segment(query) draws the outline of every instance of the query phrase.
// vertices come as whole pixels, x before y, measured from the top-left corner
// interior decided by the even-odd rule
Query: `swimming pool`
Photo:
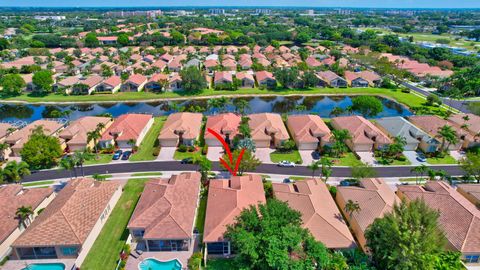
[[[162,262],[157,260],[153,258],[148,258],[139,263],[139,269],[142,270],[181,270],[182,268],[182,264],[176,259],[169,261]]]
[[[65,269],[65,265],[61,263],[38,263],[34,264],[31,264],[21,270],[63,270]]]

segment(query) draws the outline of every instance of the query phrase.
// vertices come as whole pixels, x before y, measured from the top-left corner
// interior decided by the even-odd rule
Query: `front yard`
[[[198,150],[194,152],[190,152],[186,151],[187,152],[181,152],[177,150],[176,150],[173,158],[176,160],[182,160],[186,158],[191,158],[200,157],[201,155],[201,150]]]
[[[112,159],[113,154],[98,154],[98,160],[96,154],[93,154],[93,157],[90,159],[85,161],[84,165],[89,165],[104,164],[109,163],[113,160]]]
[[[443,157],[433,157],[427,158],[427,163],[436,165],[437,164],[457,164],[458,162],[451,156],[447,154]]]
[[[154,122],[152,126],[144,138],[138,149],[136,153],[135,153],[130,157],[130,161],[145,161],[154,160],[157,158],[154,154],[155,148],[159,147],[158,142],[158,137],[162,127],[166,119],[165,115],[160,117],[155,117]]]
[[[103,228],[89,252],[84,262],[81,267],[84,270],[111,269],[115,269],[119,254],[124,245],[129,233],[126,227],[143,190],[145,183],[148,179],[130,179],[124,187],[124,190],[120,198]]]
[[[357,166],[362,165],[362,162],[356,157],[354,153],[350,152],[348,152],[343,156],[339,158],[325,157],[330,160],[334,163],[334,166]]]
[[[286,160],[297,164],[302,164],[302,159],[297,149],[293,151],[284,153],[283,152],[275,151],[270,154],[270,156],[271,162],[276,163]]]

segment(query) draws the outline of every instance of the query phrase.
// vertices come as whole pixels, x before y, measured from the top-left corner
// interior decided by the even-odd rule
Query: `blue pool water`
[[[63,270],[65,269],[65,265],[61,263],[41,263],[37,264],[31,264],[21,270]]]
[[[183,269],[181,264],[177,259],[165,262],[161,262],[155,259],[151,258],[142,261],[139,265],[139,269],[142,270],[179,270]]]

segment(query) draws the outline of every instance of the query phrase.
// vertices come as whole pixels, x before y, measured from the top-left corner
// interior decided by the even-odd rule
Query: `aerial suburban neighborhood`
[[[228,1],[212,4],[181,0],[173,6],[159,6],[153,1],[98,3],[90,0],[61,3],[5,0],[0,6],[0,270],[218,270],[222,269],[417,270],[480,270],[480,4],[443,0],[392,4],[374,0],[354,4],[346,0],[313,1],[303,8],[290,0],[252,3]]]

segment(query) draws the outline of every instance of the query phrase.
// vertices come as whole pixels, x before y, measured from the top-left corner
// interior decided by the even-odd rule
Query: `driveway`
[[[423,164],[427,165],[429,163],[425,162],[421,162],[416,159],[417,158],[419,154],[415,151],[404,151],[403,154],[406,158],[410,161],[411,165],[417,166]]]
[[[173,161],[174,159],[174,154],[176,150],[176,147],[161,147],[159,154],[156,160],[163,161]]]
[[[462,160],[465,156],[464,152],[456,151],[450,151],[450,155],[457,161],[458,161]]]
[[[266,164],[271,163],[272,163],[270,158],[270,154],[276,150],[269,148],[256,148],[255,155],[261,162]]]
[[[313,150],[299,150],[299,153],[303,162],[302,165],[303,165],[307,166],[311,164],[314,160],[312,156]]]
[[[219,161],[219,158],[222,157],[223,153],[223,147],[208,147],[207,158],[208,159],[212,161]]]
[[[377,162],[374,156],[374,153],[372,152],[356,152],[358,156],[359,156],[361,161],[366,164],[374,166],[375,165],[377,165]]]

